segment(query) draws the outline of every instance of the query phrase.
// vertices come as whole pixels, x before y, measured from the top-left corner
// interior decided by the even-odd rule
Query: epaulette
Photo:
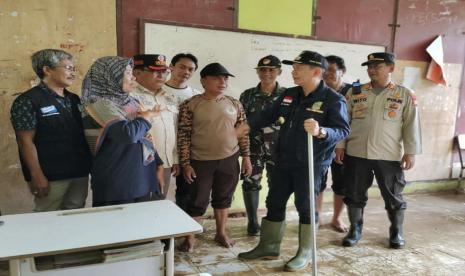
[[[352,94],[355,95],[359,94],[361,93],[361,89],[362,85],[361,86],[360,80],[358,80],[352,83]]]
[[[408,91],[408,95],[410,96],[412,100],[412,104],[415,106],[417,106],[417,100],[416,95],[414,91],[408,88],[405,89]]]

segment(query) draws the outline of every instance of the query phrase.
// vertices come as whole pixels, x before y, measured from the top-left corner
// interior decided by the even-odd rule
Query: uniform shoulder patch
[[[361,88],[361,90],[366,90],[364,91],[368,90],[371,90],[372,88],[371,84],[369,83],[365,83],[367,84],[363,84]]]
[[[415,92],[413,90],[406,88],[407,92],[407,93],[412,100],[412,102],[413,106],[417,106],[417,98]]]

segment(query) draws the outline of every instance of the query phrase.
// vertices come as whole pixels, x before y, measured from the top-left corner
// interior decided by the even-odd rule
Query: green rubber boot
[[[291,260],[287,262],[284,268],[285,271],[296,271],[301,270],[306,268],[310,262],[312,258],[312,254],[311,231],[311,224],[299,224],[299,247],[297,253]]]
[[[280,254],[280,247],[283,236],[284,235],[285,223],[284,221],[278,222],[273,222],[263,218],[261,226],[261,232],[259,244],[253,249],[251,251],[240,253],[237,257],[242,260],[267,259],[277,259]]]

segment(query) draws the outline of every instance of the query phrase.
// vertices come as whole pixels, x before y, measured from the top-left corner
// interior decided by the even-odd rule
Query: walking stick
[[[309,180],[310,202],[310,214],[311,232],[312,254],[312,275],[315,276],[317,275],[317,259],[316,236],[315,213],[315,204],[314,181],[314,176],[313,143],[313,136],[309,133],[307,133],[308,141],[308,156],[309,176]]]

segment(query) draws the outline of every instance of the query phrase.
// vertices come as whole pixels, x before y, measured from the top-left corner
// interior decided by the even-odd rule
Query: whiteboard
[[[187,26],[171,25],[142,21],[143,33],[141,47],[146,54],[163,54],[167,56],[169,61],[176,54],[182,52],[190,52],[199,59],[199,68],[190,81],[191,86],[203,91],[200,82],[199,72],[206,65],[213,62],[218,62],[225,66],[236,78],[229,78],[229,85],[227,93],[237,98],[245,89],[256,86],[259,81],[255,68],[260,58],[270,54],[274,55],[281,59],[293,60],[302,50],[315,51],[325,56],[333,54],[340,56],[345,59],[347,70],[344,80],[349,83],[359,78],[362,82],[368,81],[366,67],[362,67],[361,63],[366,61],[368,54],[375,52],[385,52],[384,46],[378,46],[322,41],[273,35],[223,30]],[[291,74],[292,66],[282,64],[282,74],[277,78],[281,86],[290,87],[295,86]]]

